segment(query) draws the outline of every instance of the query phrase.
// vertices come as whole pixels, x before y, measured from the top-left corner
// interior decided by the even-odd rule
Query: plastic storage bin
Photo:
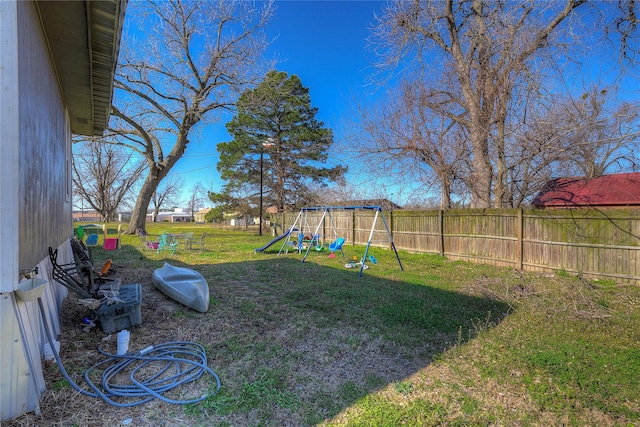
[[[111,305],[103,304],[96,312],[102,328],[105,333],[114,333],[142,323],[141,314],[141,284],[121,285],[119,297],[125,302]]]

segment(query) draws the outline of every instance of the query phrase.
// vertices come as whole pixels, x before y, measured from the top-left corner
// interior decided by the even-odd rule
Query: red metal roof
[[[608,175],[590,179],[584,178],[562,178],[554,180],[548,182],[545,187],[535,198],[532,203],[535,207],[565,207],[588,206],[640,206],[640,173],[625,173]]]

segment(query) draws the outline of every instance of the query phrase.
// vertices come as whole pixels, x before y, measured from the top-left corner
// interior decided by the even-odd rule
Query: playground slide
[[[254,250],[256,252],[262,252],[277,242],[283,239],[289,235],[290,231],[289,229],[288,231],[281,235],[276,237],[269,242],[265,245],[261,247]]]

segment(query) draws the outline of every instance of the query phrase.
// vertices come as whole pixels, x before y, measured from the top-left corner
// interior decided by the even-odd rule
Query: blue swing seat
[[[345,241],[345,238],[341,237],[339,237],[333,242],[329,245],[329,251],[333,253],[333,252],[340,251],[344,259],[345,256],[342,247]]]

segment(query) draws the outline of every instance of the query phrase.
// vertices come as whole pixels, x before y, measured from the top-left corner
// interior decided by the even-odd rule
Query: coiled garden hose
[[[46,334],[54,356],[64,377],[74,389],[86,396],[97,398],[102,398],[105,402],[118,407],[131,407],[145,403],[156,398],[169,403],[178,404],[187,404],[196,403],[204,400],[218,392],[221,386],[219,376],[207,366],[206,351],[202,345],[191,342],[170,342],[148,347],[137,353],[121,355],[115,355],[98,348],[99,352],[109,358],[92,366],[84,374],[84,378],[93,392],[88,391],[79,386],[71,379],[63,365],[55,346],[47,323],[45,310],[41,298],[37,298],[39,305]],[[163,394],[181,385],[195,381],[207,373],[214,378],[216,385],[215,390],[199,397],[177,400],[167,398]],[[90,374],[102,366],[107,366],[103,368],[100,387],[90,380]],[[111,381],[118,376],[122,377],[125,370],[129,371],[130,384],[116,384]],[[111,400],[115,397],[136,398],[134,402],[122,403]],[[141,382],[135,377],[143,369],[145,373],[145,379]],[[149,375],[151,365],[159,365],[155,374]]]

